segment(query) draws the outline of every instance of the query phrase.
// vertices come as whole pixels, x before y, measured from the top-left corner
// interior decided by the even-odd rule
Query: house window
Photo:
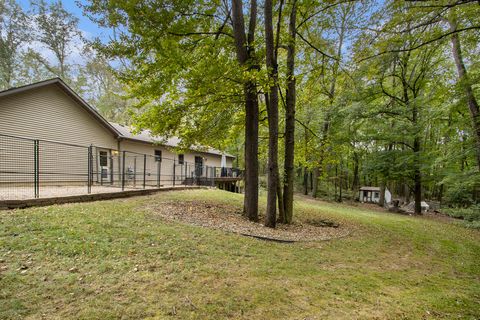
[[[105,151],[99,151],[99,163],[101,167],[105,167],[108,166],[108,153]]]
[[[160,162],[162,161],[162,150],[155,150],[155,161]]]
[[[375,192],[375,198],[379,198],[379,192]]]
[[[184,154],[179,154],[178,157],[178,164],[183,165],[184,163]]]

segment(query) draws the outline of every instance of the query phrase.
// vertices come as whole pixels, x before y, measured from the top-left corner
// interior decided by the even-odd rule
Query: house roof
[[[360,188],[360,191],[380,191],[380,188],[378,187],[368,186],[364,186]]]
[[[89,113],[106,128],[110,131],[117,137],[121,134],[104,118],[91,106],[72,89],[63,81],[59,77],[50,79],[18,87],[11,88],[0,92],[0,97],[10,96],[11,95],[16,94],[35,89],[42,88],[46,86],[54,85],[61,89],[84,109]]]
[[[136,134],[133,133],[133,128],[128,126],[116,123],[110,122],[111,125],[121,134],[120,138],[125,139],[144,142],[153,144],[157,144],[169,147],[177,147],[181,144],[181,139],[177,137],[171,137],[167,139],[163,137],[153,136],[149,130],[143,130]],[[235,158],[235,156],[210,147],[197,146],[199,147],[191,147],[190,150],[194,151],[212,154],[219,155],[225,155],[226,157]]]
[[[167,139],[152,136],[148,130],[144,130],[137,134],[133,134],[131,129],[129,127],[115,123],[107,121],[95,108],[91,106],[82,98],[59,77],[50,79],[18,87],[11,88],[0,92],[0,98],[3,97],[12,95],[35,89],[42,88],[46,86],[55,85],[63,91],[75,101],[84,109],[89,113],[106,128],[113,133],[116,138],[122,139],[126,139],[143,142],[162,145],[170,147],[177,147],[181,141],[178,137],[174,137]],[[235,158],[234,156],[213,148],[200,146],[190,148],[194,151],[218,155],[224,155],[228,157]]]

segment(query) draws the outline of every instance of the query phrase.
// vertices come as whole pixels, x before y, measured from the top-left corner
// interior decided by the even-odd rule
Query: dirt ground
[[[144,209],[153,213],[153,217],[157,217],[169,221],[177,221],[199,226],[231,232],[263,239],[286,242],[305,241],[315,241],[328,240],[347,236],[351,232],[348,228],[333,221],[319,219],[306,222],[296,222],[290,225],[279,224],[276,229],[264,227],[260,218],[260,222],[252,222],[245,219],[241,216],[241,209],[233,205],[217,204],[208,203],[203,201],[163,201],[153,203]]]

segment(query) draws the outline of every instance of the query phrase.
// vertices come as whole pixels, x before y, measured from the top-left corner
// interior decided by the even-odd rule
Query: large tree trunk
[[[244,214],[250,221],[258,221],[258,116],[258,99],[256,85],[255,81],[247,81],[244,85],[245,105],[245,183]],[[250,17],[250,21],[248,35],[248,42],[245,32],[245,26],[243,14],[242,0],[232,0],[232,18],[237,58],[241,66],[249,69],[253,69],[257,67],[254,61],[254,50],[253,46],[254,40],[254,34],[256,23],[256,15],[257,5],[256,0],[251,0]]]
[[[296,0],[293,0],[290,16],[289,27],[289,42],[287,48],[287,75],[286,105],[285,134],[284,140],[285,142],[284,177],[284,195],[285,223],[291,223],[293,216],[293,202],[294,180],[294,162],[295,120],[296,98],[296,81],[294,75],[295,62],[296,16]]]
[[[414,199],[415,203],[414,210],[415,214],[421,214],[422,188],[422,180],[420,168],[421,164],[420,154],[421,148],[421,142],[418,133],[415,133],[414,138],[413,144],[414,162]],[[419,126],[418,121],[418,107],[414,104],[417,102],[413,101],[414,105],[412,107],[412,122],[415,127]],[[409,105],[410,101],[407,94],[406,99],[407,105]]]
[[[270,80],[273,82],[269,89],[267,103],[267,107],[269,134],[268,162],[267,199],[267,206],[265,220],[265,226],[275,228],[276,224],[277,185],[278,179],[278,109],[277,66],[274,45],[273,20],[273,7],[272,0],[265,0],[264,6],[265,18],[265,32],[266,54],[266,64]]]
[[[457,69],[460,83],[463,89],[470,113],[472,121],[472,125],[474,132],[475,136],[476,148],[476,159],[477,165],[480,171],[480,118],[479,105],[473,91],[467,72],[463,59],[460,42],[459,38],[458,33],[453,33],[451,37],[453,55]],[[450,30],[453,32],[456,30],[457,26],[456,22],[451,20],[447,20],[450,26]]]

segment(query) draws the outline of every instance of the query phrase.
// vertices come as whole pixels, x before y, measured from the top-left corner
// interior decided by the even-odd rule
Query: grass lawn
[[[153,201],[207,200],[212,202],[242,206],[242,195],[212,190],[162,192],[156,195],[122,200],[56,206],[0,212],[0,319],[223,319],[227,318],[242,319],[480,319],[480,233],[451,223],[371,211],[366,209],[297,198],[294,216],[298,219],[323,218],[333,220],[354,230],[348,237],[329,241],[286,244],[267,242],[234,234],[178,223],[166,222],[145,208]]]

